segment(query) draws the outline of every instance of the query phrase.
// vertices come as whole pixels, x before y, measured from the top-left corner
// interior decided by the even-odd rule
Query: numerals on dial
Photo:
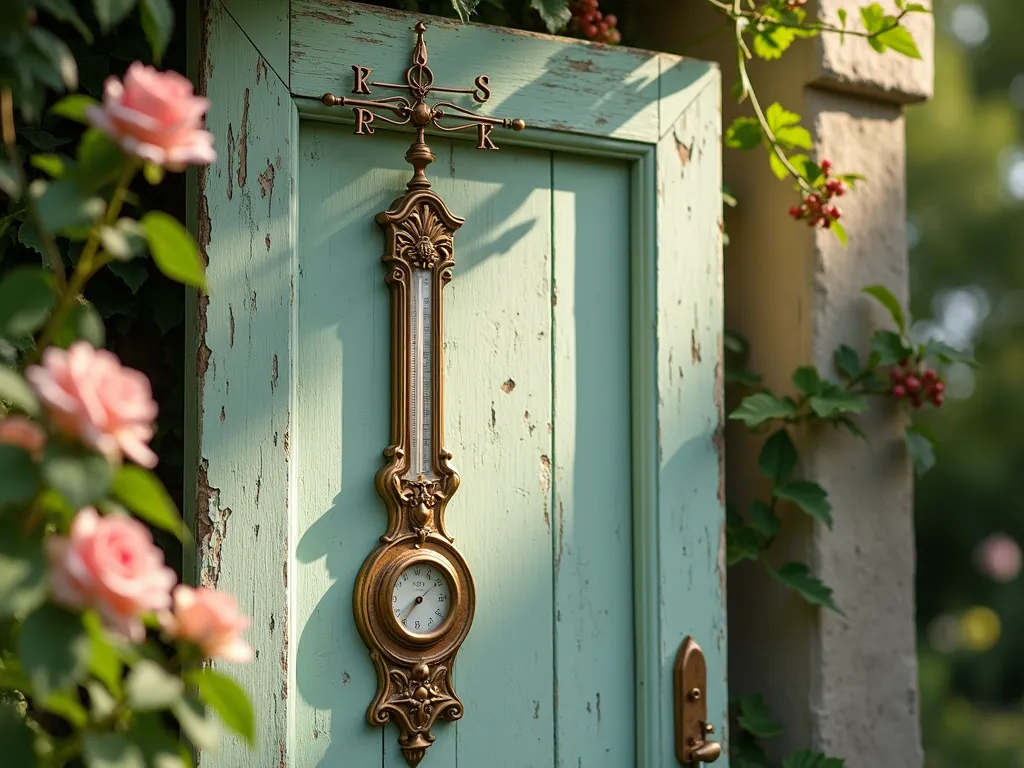
[[[392,596],[392,608],[395,616],[405,629],[414,634],[428,634],[437,630],[447,618],[451,603],[451,591],[447,577],[440,569],[427,565],[418,565],[414,564],[406,568],[396,581]]]

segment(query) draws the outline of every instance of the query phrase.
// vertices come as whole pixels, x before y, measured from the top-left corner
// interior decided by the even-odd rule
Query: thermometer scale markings
[[[429,478],[433,476],[432,457],[432,362],[433,336],[431,302],[431,270],[414,269],[410,311],[411,341],[411,379],[410,383],[411,405],[411,457],[409,475],[413,477],[421,475]]]

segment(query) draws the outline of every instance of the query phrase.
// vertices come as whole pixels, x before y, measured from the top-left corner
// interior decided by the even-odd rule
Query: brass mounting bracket
[[[700,646],[688,635],[678,651],[674,668],[675,736],[676,757],[680,764],[698,766],[702,763],[716,762],[722,751],[721,744],[706,739],[714,730],[714,726],[708,721],[706,680],[707,676],[706,661]]]

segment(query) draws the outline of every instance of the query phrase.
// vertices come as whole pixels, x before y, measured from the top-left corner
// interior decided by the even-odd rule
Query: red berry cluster
[[[572,14],[569,24],[570,30],[577,32],[587,39],[592,41],[609,44],[617,44],[621,42],[621,34],[617,27],[617,17],[613,14],[604,15],[598,10],[598,0],[576,0],[569,6]]]
[[[842,180],[835,178],[829,178],[833,166],[830,160],[823,159],[820,166],[823,175],[828,179],[819,191],[807,194],[802,205],[794,205],[789,208],[789,215],[796,220],[806,220],[809,227],[820,226],[825,229],[830,228],[833,222],[841,217],[842,213],[838,206],[831,202],[832,198],[843,196],[847,190],[846,184]]]
[[[929,400],[936,407],[941,407],[944,402],[945,383],[933,369],[914,368],[910,366],[910,361],[904,359],[899,362],[899,368],[894,368],[891,373],[892,385],[891,393],[898,398],[907,398],[915,409],[922,406],[925,400]]]
[[[807,0],[787,0],[786,5],[788,10],[792,11],[806,4]]]

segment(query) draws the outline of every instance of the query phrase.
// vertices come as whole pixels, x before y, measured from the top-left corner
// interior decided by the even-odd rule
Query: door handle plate
[[[721,745],[706,738],[715,731],[707,716],[707,693],[706,688],[707,670],[705,657],[700,647],[692,637],[688,636],[684,640],[677,654],[674,668],[675,742],[677,760],[683,765],[696,765],[715,761],[721,755]]]

